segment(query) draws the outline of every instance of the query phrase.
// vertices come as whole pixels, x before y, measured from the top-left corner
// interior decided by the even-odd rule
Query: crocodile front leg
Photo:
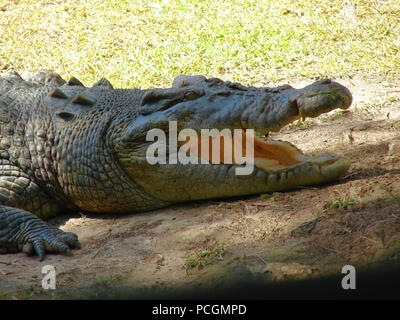
[[[70,248],[79,248],[80,246],[77,236],[72,233],[67,233],[50,226],[35,215],[27,210],[34,212],[43,217],[47,217],[56,214],[59,209],[39,187],[23,172],[18,168],[4,162],[0,167],[0,253],[24,252],[29,254],[36,253],[42,261],[46,252],[70,254]]]

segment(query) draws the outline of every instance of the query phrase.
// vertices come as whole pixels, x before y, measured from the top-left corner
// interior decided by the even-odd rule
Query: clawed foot
[[[36,253],[39,257],[40,261],[44,260],[45,252],[62,254],[71,255],[71,249],[77,248],[78,249],[80,248],[80,244],[77,235],[73,233],[68,232],[64,232],[56,228],[49,227],[34,234],[32,236],[23,246],[21,251],[30,255]]]
[[[40,260],[43,260],[46,252],[70,255],[73,248],[81,248],[76,234],[68,232],[64,232],[57,228],[50,226],[46,223],[32,214],[28,212],[19,209],[7,207],[0,207],[0,253],[24,252],[28,254],[37,254]]]

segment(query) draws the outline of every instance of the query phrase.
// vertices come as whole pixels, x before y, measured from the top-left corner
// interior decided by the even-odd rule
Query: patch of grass
[[[312,120],[305,120],[303,121],[299,119],[299,120],[296,121],[292,127],[294,126],[299,127],[305,126],[308,127],[312,126],[314,123],[314,121]]]
[[[374,99],[362,105],[361,104],[360,110],[364,112],[365,113],[370,113],[372,114],[378,110],[385,108],[396,108],[396,105],[400,102],[400,98],[399,97],[391,96],[385,97],[379,96]]]
[[[195,256],[187,258],[185,264],[185,268],[190,269],[196,267],[201,267],[215,263],[222,260],[226,252],[225,245],[225,241],[221,241],[217,243],[210,243],[204,248],[195,252]]]
[[[355,203],[355,199],[349,198],[348,199],[342,200],[338,199],[335,201],[330,205],[330,209],[337,208],[345,209],[350,205],[356,204]]]
[[[96,283],[97,284],[108,287],[109,285],[110,287],[111,283],[110,279],[103,278],[99,278],[101,279],[98,279],[95,281]]]
[[[334,112],[334,117],[339,119],[340,118],[344,117],[343,116],[343,112],[336,112],[335,114]]]
[[[193,268],[197,266],[199,263],[200,262],[196,259],[192,258],[187,258],[185,264],[185,266]]]
[[[281,192],[273,192],[271,193],[261,194],[260,197],[260,199],[271,199],[275,201],[283,200],[282,199],[284,196],[285,195]]]
[[[30,285],[30,286],[23,287],[19,288],[19,289],[15,297],[14,298],[18,300],[27,300],[33,298],[34,296],[38,296],[43,294],[43,290],[40,286],[40,288],[34,285]]]
[[[104,277],[95,278],[94,281],[95,292],[89,293],[89,297],[93,299],[97,299],[100,297],[106,299],[119,299],[121,294],[118,288],[117,289],[117,284],[121,282],[123,278],[123,276],[118,274],[111,274],[111,275]]]
[[[118,275],[110,275],[106,278],[96,278],[94,282],[95,282],[95,285],[98,285],[106,287],[110,287],[117,282],[119,282],[122,278],[122,276]]]
[[[1,291],[0,294],[0,300],[4,300],[8,299],[8,296],[5,292]]]
[[[88,85],[105,76],[117,87],[135,87],[168,86],[175,75],[182,73],[210,75],[247,84],[303,77],[311,78],[352,76],[356,74],[377,75],[388,78],[398,78],[400,74],[400,22],[400,2],[396,0],[381,1],[369,0],[340,1],[336,0],[284,0],[280,1],[264,0],[201,1],[197,0],[131,0],[37,0],[4,1],[0,2],[0,70],[14,69],[20,72],[48,69],[58,72],[65,78],[76,76]]]

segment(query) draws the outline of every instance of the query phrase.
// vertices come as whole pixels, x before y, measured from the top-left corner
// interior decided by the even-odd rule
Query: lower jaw
[[[350,161],[349,159],[326,155],[319,157],[312,157],[307,161],[284,168],[276,169],[270,169],[266,170],[262,168],[255,169],[257,174],[261,173],[268,175],[266,183],[268,190],[273,191],[287,190],[303,186],[319,185],[331,182],[344,175],[350,166]]]
[[[313,185],[327,183],[335,180],[345,174],[351,163],[349,159],[333,155],[326,153],[316,156],[307,155],[290,143],[285,141],[277,141],[271,140],[265,141],[257,137],[252,136],[253,153],[251,158],[242,157],[248,152],[244,152],[249,138],[244,133],[242,139],[239,144],[225,137],[220,142],[221,147],[218,153],[219,163],[223,163],[223,156],[225,152],[229,152],[234,160],[239,153],[235,151],[239,149],[242,156],[240,163],[245,165],[240,166],[232,162],[236,170],[245,166],[253,166],[256,175],[262,173],[269,175],[267,185],[272,191],[289,189],[300,186]],[[211,149],[208,157],[199,157],[210,162]],[[196,148],[201,156],[201,142]],[[212,140],[208,141],[212,144]],[[248,174],[252,174],[251,170]]]

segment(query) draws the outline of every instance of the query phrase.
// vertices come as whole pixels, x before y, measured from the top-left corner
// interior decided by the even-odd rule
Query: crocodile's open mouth
[[[227,134],[218,134],[213,137],[209,137],[196,139],[188,139],[179,146],[192,156],[198,157],[205,160],[213,164],[243,164],[244,161],[252,163],[258,168],[268,171],[291,167],[303,163],[307,161],[316,162],[320,165],[334,163],[337,157],[325,154],[315,157],[307,155],[293,145],[288,142],[277,140],[267,140],[242,131],[241,135],[234,136]]]
[[[345,158],[325,153],[314,156],[305,154],[295,146],[288,142],[277,140],[264,139],[242,131],[239,135],[233,136],[229,134],[218,134],[213,137],[209,137],[196,139],[188,139],[181,144],[181,148],[195,157],[206,160],[212,164],[250,164],[262,171],[272,173],[281,178],[284,173],[288,179],[293,173],[293,181],[288,184],[309,184],[310,177],[315,183],[330,181],[345,173],[350,165],[350,161]]]

